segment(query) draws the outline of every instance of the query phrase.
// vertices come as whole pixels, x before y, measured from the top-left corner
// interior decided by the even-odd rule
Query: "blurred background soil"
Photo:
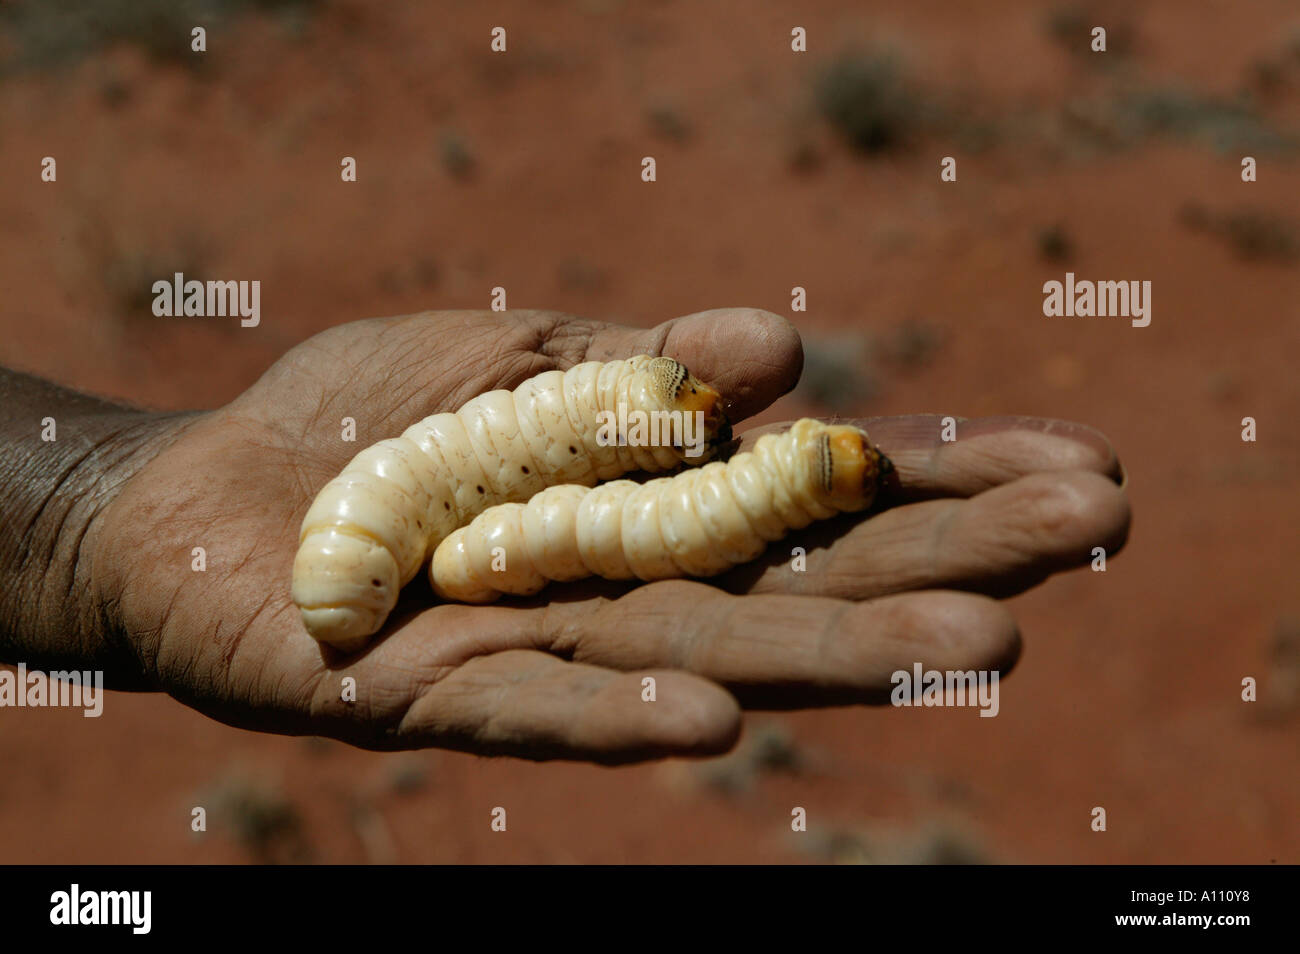
[[[1300,594],[1300,428],[1300,10],[1285,0],[923,3],[613,2],[367,4],[356,0],[35,0],[0,6],[0,362],[73,386],[159,408],[215,407],[237,395],[288,348],[324,327],[358,318],[428,309],[487,308],[491,287],[505,285],[511,307],[550,308],[642,325],[715,306],[752,305],[791,316],[808,345],[805,383],[760,420],[818,414],[1026,414],[1082,420],[1109,434],[1128,470],[1135,518],[1129,547],[1102,574],[1076,570],[1013,600],[1027,646],[993,720],[968,709],[841,709],[750,717],[739,750],[723,759],[607,769],[428,752],[379,755],[322,740],[265,736],[227,728],[160,696],[111,694],[98,721],[60,710],[0,710],[0,862],[629,862],[971,861],[1184,863],[1300,861]],[[150,284],[178,270],[188,277],[261,280],[262,323],[153,317]],[[1042,284],[1069,269],[1081,279],[1152,281],[1152,323],[1043,317]],[[208,833],[189,831],[193,806],[209,809]],[[189,52],[192,26],[206,26],[208,52]],[[357,157],[358,182],[340,182],[341,157]],[[958,182],[940,182],[941,157],[957,157]],[[1108,28],[1108,52],[1088,50],[1094,25]],[[507,28],[508,53],[488,50],[492,27]],[[792,807],[808,810],[809,832],[790,833]],[[58,183],[39,181],[43,156],[57,158]],[[808,289],[808,312],[790,313],[793,286]],[[508,833],[489,830],[493,807],[508,808]],[[1245,676],[1259,680],[1260,702],[1240,701]],[[1107,808],[1108,832],[1089,830],[1092,807]],[[794,26],[807,28],[808,53],[790,52]],[[657,157],[658,182],[640,181],[644,155]],[[1258,159],[1258,182],[1240,181],[1245,155]],[[1258,442],[1240,441],[1244,416],[1258,420]]]

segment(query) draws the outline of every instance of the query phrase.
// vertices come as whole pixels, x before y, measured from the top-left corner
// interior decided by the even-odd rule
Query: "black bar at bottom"
[[[244,941],[276,936],[296,945],[311,940],[334,944],[352,935],[374,940],[406,931],[431,943],[500,942],[503,935],[534,941],[559,939],[603,944],[590,930],[615,931],[615,937],[687,940],[698,933],[721,933],[730,941],[795,934],[815,943],[841,933],[874,944],[884,937],[945,942],[961,937],[1036,938],[1097,936],[1185,939],[1197,934],[1230,943],[1257,929],[1285,929],[1296,897],[1296,867],[890,867],[835,868],[645,867],[547,870],[525,867],[422,868],[418,867],[24,867],[7,869],[0,907],[5,940],[38,935],[81,939]]]

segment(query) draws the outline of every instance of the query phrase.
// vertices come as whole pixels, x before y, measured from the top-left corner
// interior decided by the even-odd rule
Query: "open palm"
[[[897,467],[901,489],[890,508],[870,518],[832,520],[789,538],[764,559],[712,582],[668,581],[634,587],[597,581],[550,588],[535,598],[479,607],[438,603],[418,577],[370,648],[348,657],[323,648],[304,632],[288,589],[300,522],[315,493],[360,449],[491,388],[511,388],[541,371],[644,353],[672,355],[727,396],[733,423],[755,413],[795,384],[802,364],[798,336],[783,318],[746,308],[701,313],[645,331],[542,312],[443,312],[357,322],[330,329],[290,351],[250,389],[223,409],[167,421],[152,460],[126,481],[93,532],[93,594],[138,659],[146,682],[223,721],[258,730],[334,736],[370,748],[442,746],[484,753],[613,761],[725,751],[739,732],[740,706],[809,706],[880,700],[898,669],[1007,669],[1019,653],[1019,636],[1011,615],[995,600],[1088,559],[1093,547],[1121,547],[1129,520],[1117,462],[1106,440],[1087,428],[1053,421],[1002,418],[962,422],[955,443],[942,442],[937,417],[886,418],[861,422]],[[808,549],[806,572],[792,572],[788,556],[793,545]],[[345,417],[355,420],[356,442],[342,440]],[[645,677],[655,679],[654,702],[642,696]],[[205,568],[194,569],[195,547],[203,547]]]

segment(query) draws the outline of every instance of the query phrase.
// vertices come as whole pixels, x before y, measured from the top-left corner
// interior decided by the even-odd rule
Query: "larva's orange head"
[[[871,442],[865,431],[849,425],[832,425],[820,424],[816,448],[820,494],[827,505],[843,512],[861,511],[871,506],[881,488],[893,475],[893,464]]]
[[[711,448],[730,441],[732,437],[731,427],[723,408],[723,398],[719,391],[698,379],[681,363],[671,358],[660,357],[652,360],[650,367],[655,383],[655,388],[669,409],[687,414],[702,413],[704,424],[704,442]]]

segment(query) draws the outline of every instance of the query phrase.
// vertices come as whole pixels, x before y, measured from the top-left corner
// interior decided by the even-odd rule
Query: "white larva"
[[[654,580],[686,576],[709,577],[759,556],[769,543],[820,518],[867,509],[892,466],[859,428],[802,419],[783,434],[761,436],[752,451],[673,476],[640,483],[622,479],[594,487],[557,486],[538,493],[527,504],[511,503],[490,508],[443,540],[435,552],[429,570],[434,589],[444,599],[473,603],[488,603],[502,594],[531,595],[551,581],[574,580],[594,575],[612,579]]]
[[[564,372],[550,371],[526,380],[513,391],[499,390],[479,395],[454,413],[438,413],[411,426],[400,437],[384,440],[363,450],[319,493],[303,520],[293,572],[292,596],[308,632],[318,640],[344,650],[360,649],[379,628],[396,604],[400,588],[415,576],[428,556],[447,535],[490,506],[526,499],[556,483],[588,485],[635,470],[662,471],[707,460],[708,452],[691,459],[683,448],[668,446],[631,446],[601,443],[602,412],[617,415],[621,405],[627,413],[702,412],[708,445],[731,438],[717,391],[698,381],[675,359],[639,356],[624,360],[582,363]]]

